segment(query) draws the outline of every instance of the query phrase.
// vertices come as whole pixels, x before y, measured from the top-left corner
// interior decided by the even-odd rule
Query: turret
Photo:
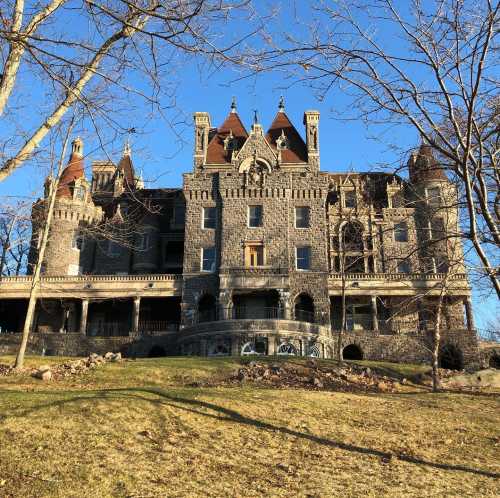
[[[319,121],[320,115],[319,111],[313,110],[309,110],[304,113],[304,119],[303,121],[306,128],[306,141],[308,160],[309,165],[315,170],[319,170]]]

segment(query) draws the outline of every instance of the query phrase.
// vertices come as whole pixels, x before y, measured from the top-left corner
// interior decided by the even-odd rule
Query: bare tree
[[[203,56],[208,63],[218,66],[231,62],[239,63],[241,58],[237,51],[240,42],[258,30],[259,22],[249,9],[249,0],[81,0],[71,3],[67,0],[28,3],[23,0],[8,0],[0,6],[0,115],[2,126],[0,137],[0,182],[7,177],[36,152],[42,141],[72,107],[78,104],[85,106],[88,120],[96,129],[107,127],[122,133],[127,131],[118,118],[120,111],[131,112],[133,98],[138,98],[161,111],[165,108],[164,96],[174,101],[174,95],[169,94],[169,86],[177,64],[182,64],[182,58]],[[242,35],[236,30],[224,29],[232,20],[233,11],[239,14],[248,10],[248,22]],[[27,88],[20,77],[20,71],[27,71],[39,84],[43,99],[35,100],[31,98],[32,88]],[[26,121],[20,118],[28,111],[38,119]],[[74,23],[74,28],[67,30],[68,23]]]
[[[482,272],[500,298],[500,287],[497,264],[500,241],[499,223],[500,219],[500,177],[498,163],[499,127],[498,64],[498,38],[500,31],[500,3],[489,0],[445,0],[433,2],[414,0],[401,4],[388,0],[327,2],[320,0],[312,5],[307,27],[310,35],[306,41],[300,29],[301,38],[288,33],[282,37],[270,36],[272,46],[263,59],[261,53],[255,62],[259,70],[274,69],[285,71],[292,82],[301,81],[312,87],[323,100],[329,93],[338,90],[348,97],[347,109],[341,110],[345,119],[361,119],[369,124],[391,128],[392,136],[395,129],[410,129],[432,147],[439,162],[458,183],[462,215],[461,235],[474,248]]]
[[[27,260],[29,251],[31,231],[30,218],[26,202],[22,201],[12,203],[7,203],[0,208],[0,277],[4,276],[19,275],[26,270]]]

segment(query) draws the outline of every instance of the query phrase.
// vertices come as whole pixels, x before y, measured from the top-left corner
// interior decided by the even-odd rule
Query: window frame
[[[295,251],[295,266],[297,271],[310,271],[311,269],[311,263],[312,257],[311,246],[296,246]],[[302,257],[299,258],[299,250],[307,250],[307,259],[308,265],[307,263],[307,268],[303,268],[299,267],[299,260],[303,260],[306,258]]]
[[[311,227],[311,211],[310,206],[295,206],[295,216],[294,220],[295,222],[295,228],[298,229],[307,229]],[[300,211],[298,210],[303,210],[307,213],[306,218],[306,226],[299,226],[298,223],[299,218],[296,214]]]
[[[244,248],[245,267],[250,268],[261,268],[265,266],[266,256],[265,252],[265,248],[262,242],[251,242],[244,245],[246,246]],[[251,256],[250,251],[254,248],[258,248],[257,253],[257,262],[260,258],[261,264],[251,265]]]
[[[217,208],[214,206],[204,206],[202,209],[202,229],[204,229],[208,230],[212,229],[212,230],[217,228]],[[206,216],[206,213],[210,211],[211,209],[213,212],[213,226],[208,226],[206,225],[206,221],[211,219]]]
[[[442,192],[440,188],[438,187],[430,187],[426,188],[426,201],[428,206],[434,208],[440,208],[442,205]],[[431,196],[431,191],[437,191],[439,195],[435,196]]]
[[[349,209],[355,209],[357,208],[357,204],[356,189],[352,188],[353,189],[347,189],[343,191],[343,204],[344,208]],[[353,198],[354,204],[353,206],[348,206],[348,201],[347,203],[348,198],[348,194],[353,194]]]
[[[247,224],[248,228],[262,228],[264,224],[263,220],[264,218],[264,210],[263,205],[248,205],[247,208]],[[252,219],[251,214],[251,209],[253,209],[254,208],[259,208],[260,210],[259,223],[258,225],[252,225],[251,222]]]
[[[214,273],[216,269],[216,259],[217,261],[216,247],[214,246],[210,246],[206,247],[202,247],[201,250],[201,258],[200,271],[206,273]],[[209,259],[205,257],[205,254],[207,250],[213,250],[213,260],[210,269],[205,269],[204,266],[204,262]]]
[[[78,231],[74,231],[73,234],[71,245],[72,249],[79,252],[83,251],[85,244],[84,236]],[[78,241],[80,241],[80,247],[78,247]]]
[[[407,243],[409,240],[409,234],[408,223],[404,221],[399,221],[401,222],[396,222],[394,223],[393,232],[393,236],[394,242],[403,243]],[[402,233],[406,234],[405,235],[405,240],[398,240],[398,235],[396,234],[400,234]],[[398,226],[402,226],[400,225],[404,225],[404,230],[398,229]]]
[[[398,262],[396,268],[398,274],[410,274],[411,272],[411,266],[408,260],[402,260]],[[401,265],[405,265],[405,266],[407,269],[407,271],[401,271]]]

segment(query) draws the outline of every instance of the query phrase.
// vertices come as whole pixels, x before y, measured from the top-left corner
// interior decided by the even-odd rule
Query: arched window
[[[198,305],[198,322],[207,322],[216,320],[216,301],[213,295],[206,294],[199,300]]]
[[[349,252],[362,252],[364,248],[363,243],[363,228],[361,224],[356,222],[350,222],[345,224],[342,228],[341,232],[342,246],[343,250]]]
[[[344,360],[362,360],[363,358],[363,353],[361,349],[356,345],[354,344],[350,344],[343,349],[342,354]]]
[[[313,299],[309,295],[305,293],[300,293],[297,297],[295,301],[295,309],[294,307],[295,314],[295,320],[299,321],[303,321],[307,322],[314,323],[314,304]]]
[[[298,356],[297,349],[292,345],[294,344],[286,343],[282,343],[278,348],[277,354],[280,355]]]
[[[320,358],[321,356],[321,348],[319,344],[315,343],[309,347],[308,356],[316,358]]]

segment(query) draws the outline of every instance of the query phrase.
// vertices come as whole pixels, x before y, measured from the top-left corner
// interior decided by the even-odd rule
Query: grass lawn
[[[385,496],[408,497],[498,497],[500,482],[499,396],[493,393],[475,394],[430,393],[421,388],[409,387],[400,393],[370,394],[301,390],[266,389],[250,385],[239,387],[188,387],[194,382],[222,378],[239,367],[241,359],[162,358],[106,364],[87,374],[45,384],[24,374],[0,377],[0,497],[261,497],[378,497]],[[397,376],[412,376],[423,368],[379,363],[370,366],[391,371]],[[55,358],[29,358],[28,366],[46,364]],[[0,363],[12,362],[12,357],[0,357]]]

